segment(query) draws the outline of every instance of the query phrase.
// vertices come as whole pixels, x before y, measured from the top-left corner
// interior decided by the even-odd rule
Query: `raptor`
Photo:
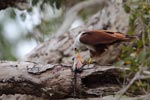
[[[129,36],[124,34],[120,32],[115,32],[107,30],[89,30],[91,31],[86,31],[79,34],[76,38],[74,42],[75,59],[74,64],[73,70],[80,68],[82,66],[83,60],[80,54],[79,55],[79,50],[84,47],[88,49],[90,53],[90,57],[93,59],[99,57],[105,50],[106,48],[107,50],[108,46],[113,45],[113,44],[122,42],[127,41],[127,42],[136,37],[132,36]]]

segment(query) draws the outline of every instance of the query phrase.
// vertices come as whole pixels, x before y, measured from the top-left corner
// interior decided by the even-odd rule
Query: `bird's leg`
[[[88,65],[92,63],[92,58],[91,57],[89,58],[85,61],[85,65],[86,64]]]
[[[85,60],[84,64],[88,65],[91,64],[95,63],[96,61],[92,58],[91,57],[89,58],[86,60]]]

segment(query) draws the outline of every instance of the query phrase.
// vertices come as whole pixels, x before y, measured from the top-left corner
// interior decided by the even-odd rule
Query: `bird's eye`
[[[77,48],[74,48],[74,50],[77,50]]]
[[[81,31],[79,31],[79,34],[83,32]]]
[[[83,33],[81,34],[83,35],[87,33],[85,32]]]

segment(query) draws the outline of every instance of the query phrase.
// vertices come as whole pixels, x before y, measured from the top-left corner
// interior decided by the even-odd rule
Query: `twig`
[[[117,93],[117,100],[120,100],[121,96],[125,93],[136,80],[139,79],[140,75],[143,70],[143,69],[144,68],[140,67],[139,71],[138,71],[128,85]]]
[[[106,3],[106,0],[87,0],[89,1],[84,1],[74,6],[67,12],[64,20],[63,23],[56,33],[56,36],[60,36],[62,34],[66,32],[66,30],[68,30],[73,22],[77,16],[77,15],[79,12],[80,11],[83,9],[90,7],[90,6],[99,5],[101,4],[102,5]]]

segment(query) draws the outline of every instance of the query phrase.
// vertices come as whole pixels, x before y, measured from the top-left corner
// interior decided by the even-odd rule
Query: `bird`
[[[88,61],[90,62],[92,58],[93,59],[97,58],[102,55],[101,54],[105,52],[105,48],[106,49],[111,45],[115,44],[116,43],[124,42],[128,42],[135,38],[135,36],[129,36],[124,34],[120,32],[116,32],[109,30],[90,30],[82,32],[75,38],[75,40],[73,46],[75,54],[75,55],[74,59],[75,58],[73,66],[73,70],[75,70],[81,68],[83,65],[83,59],[79,53],[79,50],[84,47],[85,48],[89,50],[90,56],[91,59]]]

